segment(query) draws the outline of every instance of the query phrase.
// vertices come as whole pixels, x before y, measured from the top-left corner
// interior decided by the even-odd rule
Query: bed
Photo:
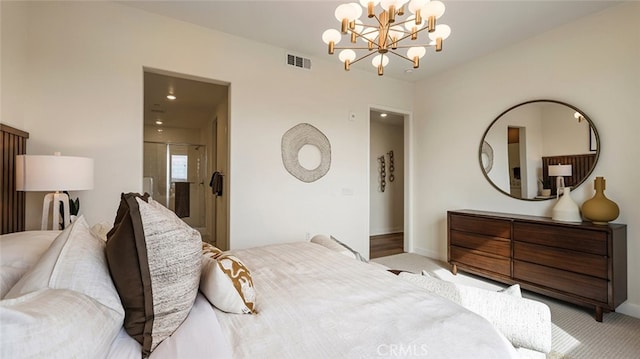
[[[109,242],[115,242],[114,228],[118,227],[118,220],[110,231],[113,236],[105,243],[105,230],[88,225],[82,216],[71,227],[62,232],[48,231],[29,231],[0,236],[3,293],[0,308],[1,340],[0,357],[36,357],[45,352],[47,357],[163,358],[385,358],[428,356],[432,358],[505,358],[520,357],[511,343],[485,319],[444,298],[402,280],[381,266],[360,261],[316,243],[300,242],[263,246],[215,254],[220,258],[234,258],[250,271],[251,285],[255,295],[248,314],[228,313],[211,304],[210,289],[203,290],[205,252],[198,242],[198,280],[193,298],[189,299],[184,318],[149,350],[145,350],[146,341],[129,334],[126,321],[131,319],[126,302],[128,293],[123,292],[109,258]],[[75,310],[47,310],[45,305],[36,307],[26,299],[79,297],[91,303],[91,318],[83,318],[80,304]],[[160,222],[180,226],[171,216],[137,198],[140,213],[153,209]],[[188,258],[172,247],[164,258],[159,258],[164,269],[174,266],[170,272],[183,265],[173,257]],[[146,230],[146,242],[149,260],[152,256],[152,232]],[[190,280],[178,273],[180,280],[171,279],[170,284],[182,285]],[[25,282],[32,282],[36,273],[40,278],[40,286]],[[121,203],[117,218],[126,218]],[[173,310],[183,304],[164,303]],[[50,264],[44,272],[42,261]],[[154,290],[154,296],[160,295],[161,290]],[[150,223],[143,219],[143,225],[150,227]]]

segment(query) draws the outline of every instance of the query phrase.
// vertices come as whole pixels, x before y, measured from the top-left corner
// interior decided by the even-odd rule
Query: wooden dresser
[[[455,275],[460,270],[508,284],[519,283],[522,288],[552,297],[588,307],[595,307],[595,319],[602,322],[603,312],[614,311],[627,297],[627,263],[626,224],[594,225],[588,222],[576,223],[567,223],[550,220],[551,218],[469,210],[448,211],[448,260]]]

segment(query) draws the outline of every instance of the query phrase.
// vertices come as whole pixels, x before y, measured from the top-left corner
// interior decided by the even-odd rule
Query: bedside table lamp
[[[70,217],[69,200],[68,196],[60,191],[73,191],[88,190],[93,188],[93,172],[94,166],[93,159],[84,157],[61,156],[58,151],[53,155],[16,155],[16,190],[21,191],[55,191],[55,193],[49,193],[44,197],[41,230],[49,229],[48,222],[50,210],[52,213],[52,224],[51,229],[58,229],[58,223],[60,222],[59,203],[62,203],[63,211],[63,222],[65,229],[71,222]]]
[[[550,177],[555,176],[556,178],[556,194],[558,199],[560,194],[560,190],[565,188],[564,176],[572,176],[572,165],[566,165],[558,164],[556,165],[548,165],[548,174]]]

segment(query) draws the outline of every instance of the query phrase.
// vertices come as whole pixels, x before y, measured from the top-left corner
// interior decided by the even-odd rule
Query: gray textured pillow
[[[165,209],[158,208],[156,203],[147,203],[143,197],[135,194],[123,194],[121,204],[114,228],[108,235],[107,254],[111,271],[125,308],[125,330],[142,345],[143,355],[148,356],[159,344],[176,330],[188,315],[197,294],[201,267],[201,240],[199,232],[189,226],[172,213]]]

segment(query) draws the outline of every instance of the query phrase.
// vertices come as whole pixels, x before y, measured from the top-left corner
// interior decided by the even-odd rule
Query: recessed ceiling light
[[[162,128],[158,128],[157,131],[158,132],[163,132],[163,129]]]
[[[155,124],[160,125],[164,124],[162,123],[164,122],[160,120],[156,120],[155,123]]]
[[[387,114],[386,113],[382,113],[381,112],[380,117],[384,117],[382,118],[387,117]]]
[[[167,95],[167,99],[171,100],[175,100],[176,98],[176,96],[172,94],[168,94],[170,95]]]

